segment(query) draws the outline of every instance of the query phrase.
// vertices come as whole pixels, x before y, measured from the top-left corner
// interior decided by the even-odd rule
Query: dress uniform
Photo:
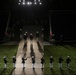
[[[36,35],[36,37],[39,38],[39,32],[37,30]]]
[[[7,66],[7,59],[5,55],[4,57],[4,68],[8,67]]]
[[[32,67],[35,68],[35,65],[34,67],[35,63],[35,56],[32,56]]]
[[[59,68],[61,69],[62,68],[62,64],[63,60],[61,56],[59,59]]]
[[[53,56],[50,56],[50,68],[53,68],[53,60],[54,62]]]
[[[16,68],[16,57],[14,55],[12,61],[13,59],[13,67]]]
[[[24,34],[24,40],[27,40],[27,36],[28,35]]]
[[[71,60],[69,56],[67,56],[66,63],[67,63],[67,67],[70,68],[70,64]]]
[[[42,68],[44,68],[44,61],[45,63],[43,56],[41,59]]]
[[[30,36],[30,40],[33,40],[33,36],[31,32]]]
[[[23,68],[25,68],[25,60],[28,60],[26,59],[28,58],[24,59],[24,58],[23,56],[22,60]]]

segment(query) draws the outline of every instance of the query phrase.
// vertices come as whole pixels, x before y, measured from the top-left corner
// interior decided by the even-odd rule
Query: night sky
[[[44,22],[47,21],[47,23],[45,24],[43,23],[45,31],[44,30],[45,36],[49,36],[49,20],[48,22],[49,18],[49,14],[50,12],[51,22],[52,31],[55,35],[56,33],[57,38],[61,35],[59,34],[63,34],[65,40],[76,40],[76,35],[75,37],[76,33],[76,7],[75,7],[76,5],[74,0],[42,0],[43,4],[42,6],[34,6],[30,7],[30,8],[26,6],[27,7],[21,6],[19,6],[17,2],[19,1],[17,0],[7,0],[9,1],[5,0],[1,0],[3,1],[0,1],[0,14],[3,10],[4,11],[19,12],[17,13],[21,12],[23,15],[23,13],[27,14],[29,11],[31,15],[31,12],[34,13],[39,16],[40,16],[41,14],[44,20]],[[42,13],[39,15],[40,11]]]

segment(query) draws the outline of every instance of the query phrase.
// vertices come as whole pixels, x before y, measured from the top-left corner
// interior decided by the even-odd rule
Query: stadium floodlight
[[[31,2],[27,2],[27,5],[31,5],[33,3]]]
[[[36,0],[33,1],[36,2]]]
[[[39,4],[40,5],[42,5],[41,1]]]
[[[40,2],[40,0],[37,1]]]
[[[30,5],[30,2],[27,2],[27,5]]]
[[[31,6],[32,2],[30,2],[30,4]]]
[[[20,5],[20,3],[17,4]]]
[[[35,6],[37,3],[38,2],[34,2]]]
[[[25,2],[21,3],[24,5],[25,5]]]
[[[21,0],[18,1],[21,2]]]

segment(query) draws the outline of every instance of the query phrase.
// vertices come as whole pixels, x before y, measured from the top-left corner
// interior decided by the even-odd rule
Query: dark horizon
[[[20,5],[19,7],[18,2],[18,0],[17,1],[15,0],[9,0],[5,2],[6,1],[2,0],[0,3],[0,12],[1,16],[4,11],[4,15],[7,11],[8,13],[10,12],[12,16],[14,16],[15,19],[17,16],[17,20],[19,17],[25,18],[26,22],[28,17],[28,20],[31,20],[36,17],[36,19],[39,21],[37,22],[42,21],[42,25],[44,26],[44,30],[47,30],[45,31],[44,32],[46,38],[47,35],[49,39],[49,12],[50,14],[51,21],[52,31],[55,35],[56,33],[56,37],[58,34],[57,40],[58,38],[62,33],[65,38],[66,36],[65,40],[76,40],[75,33],[76,35],[76,25],[75,27],[76,23],[75,18],[76,16],[75,3],[74,1],[64,0],[65,1],[61,0],[63,1],[57,0],[49,0],[45,1],[47,0],[42,0],[42,4],[40,7],[39,5],[35,6],[33,5],[29,7],[28,6],[24,6]],[[0,30],[2,33],[3,31],[0,29]]]

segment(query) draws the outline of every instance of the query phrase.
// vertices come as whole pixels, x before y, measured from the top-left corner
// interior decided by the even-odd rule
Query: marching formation
[[[58,62],[58,66],[61,70],[62,68],[62,62],[64,61],[62,57],[59,57]],[[66,61],[65,61],[67,65],[68,70],[70,67],[70,63],[71,61],[70,56],[67,56]],[[54,60],[53,56],[50,56],[50,68],[52,69],[53,68],[53,64]]]
[[[33,44],[31,43],[30,44],[30,56],[28,57],[27,55],[26,57],[24,53],[23,55],[20,59],[22,60],[20,61],[22,65],[23,70],[25,68],[26,68],[27,63],[26,63],[29,57],[30,59],[31,57],[31,65],[34,70],[35,68],[36,62],[36,58],[35,53],[33,48]],[[33,40],[34,38],[33,34],[31,32],[29,36],[27,32],[26,31],[23,35],[22,33],[22,31],[20,37],[21,37],[25,40],[23,41],[27,41],[28,36],[31,42]],[[18,61],[16,56],[13,56],[11,61],[14,69],[17,68],[16,64],[17,66],[17,61]],[[10,63],[10,61],[8,61],[8,57],[6,56],[4,56],[3,60],[4,58],[4,68],[6,69],[8,67],[8,63]],[[43,54],[41,58],[39,58],[40,60],[39,64],[41,64],[41,69],[45,68],[44,67],[44,61],[45,63],[44,58],[44,57]],[[36,37],[37,45],[39,45],[39,44],[38,40],[40,36],[39,37],[39,32],[37,30],[35,37]],[[23,45],[24,51],[26,51],[25,48],[26,47],[27,49],[27,42],[24,42],[24,47]],[[43,34],[43,28],[42,30],[42,34]],[[42,36],[40,37],[44,38]],[[40,49],[42,48],[39,48],[40,46],[38,48]]]
[[[28,58],[29,57],[26,58],[22,57],[22,62],[21,62],[23,65],[23,70],[25,68],[26,62]],[[7,68],[7,64],[10,62],[8,61],[6,56],[4,56],[4,68],[6,69]],[[13,68],[15,69],[16,67],[16,57],[14,55],[12,59]],[[31,57],[32,63],[32,68],[34,69],[36,67],[34,66],[36,61],[35,60],[35,56],[33,56]],[[43,56],[40,60],[41,60],[40,64],[41,62],[41,68],[44,68],[44,61],[45,63],[44,58]]]
[[[62,69],[62,65],[63,61],[64,61],[62,57],[59,57],[58,62],[58,66],[61,70]],[[71,61],[70,56],[67,56],[66,61],[65,60],[68,70],[70,67],[70,63]],[[35,66],[35,61],[36,63],[35,58],[36,60],[35,56],[33,56],[31,57],[32,63],[32,67],[34,70]],[[50,67],[52,70],[53,66],[53,62],[55,61],[53,57],[54,56],[50,56]],[[12,61],[14,69],[16,68],[16,58],[17,57],[13,56]],[[7,68],[7,65],[8,61],[6,56],[4,56],[4,68]],[[23,68],[25,68],[25,62],[27,61],[28,57],[26,58],[22,57],[22,60]],[[41,62],[41,68],[44,68],[44,65],[45,61],[43,56],[40,60],[41,60],[40,64]]]

